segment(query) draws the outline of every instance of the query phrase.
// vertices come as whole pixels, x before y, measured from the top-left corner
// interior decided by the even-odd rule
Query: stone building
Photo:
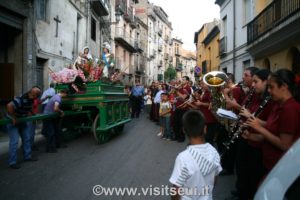
[[[4,103],[12,98],[25,92],[38,82],[38,75],[41,72],[36,67],[36,59],[35,61],[36,53],[35,49],[34,20],[35,15],[34,12],[34,6],[32,1],[9,0],[11,1],[0,1],[0,35],[1,39],[0,46],[0,101]]]
[[[110,6],[106,0],[93,1],[83,0],[65,0],[55,1],[41,0],[35,2],[36,23],[34,32],[35,36],[37,53],[36,56],[36,65],[39,70],[39,85],[42,86],[47,87],[49,82],[49,71],[58,71],[72,64],[80,52],[82,52],[84,47],[89,47],[93,59],[99,58],[102,50],[101,47],[104,41],[102,29],[99,27],[103,25],[104,17],[109,16],[110,10]]]

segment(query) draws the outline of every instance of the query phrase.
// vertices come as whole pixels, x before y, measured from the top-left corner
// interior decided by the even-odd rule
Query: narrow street
[[[163,185],[170,185],[168,181],[171,174],[175,159],[177,154],[185,148],[186,143],[180,143],[163,140],[156,136],[159,131],[159,127],[148,120],[144,115],[139,119],[135,119],[125,126],[123,134],[117,136],[107,143],[101,145],[97,145],[94,140],[92,134],[86,134],[72,141],[68,142],[68,147],[63,149],[59,149],[58,153],[51,154],[43,152],[44,143],[42,140],[39,145],[40,150],[36,153],[40,160],[36,162],[31,162],[21,163],[21,169],[15,171],[7,167],[7,153],[1,156],[0,175],[0,199],[28,199],[33,200],[72,199],[76,200],[89,199],[108,199],[112,200],[117,199],[160,199],[158,200],[171,199],[167,196],[119,196],[115,195],[111,196],[94,196],[92,189],[94,185],[101,185],[104,187],[136,187],[139,189],[142,187],[160,187]],[[220,200],[225,198],[233,187],[234,181],[234,176],[226,176],[224,177],[219,177],[214,195],[215,199]]]

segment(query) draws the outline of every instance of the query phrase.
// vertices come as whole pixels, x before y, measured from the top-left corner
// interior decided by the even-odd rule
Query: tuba
[[[228,79],[228,77],[224,72],[218,71],[212,71],[204,75],[203,80],[204,83],[210,87],[212,97],[211,106],[211,110],[213,114],[214,114],[221,124],[225,124],[224,119],[220,118],[216,113],[217,113],[218,108],[226,108],[226,103],[225,98],[222,92],[222,90],[225,84]]]

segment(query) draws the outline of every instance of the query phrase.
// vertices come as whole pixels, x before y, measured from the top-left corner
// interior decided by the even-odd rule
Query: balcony
[[[105,16],[109,15],[109,11],[108,2],[107,0],[94,0],[89,2],[91,2],[91,7],[95,12],[98,16]]]
[[[175,69],[177,72],[181,72],[183,69],[183,64],[181,63],[177,63]]]
[[[163,61],[161,59],[158,64],[158,66],[160,69],[163,65]]]
[[[164,54],[164,59],[167,60],[169,59],[169,54],[167,53]]]
[[[115,12],[117,12],[121,14],[124,14],[125,12],[126,5],[125,0],[116,0],[115,7]]]
[[[171,62],[173,61],[173,56],[169,56],[170,63]]]
[[[133,16],[133,19],[130,23],[131,28],[133,28],[133,29],[137,27],[137,21],[135,16]]]
[[[180,57],[181,56],[180,51],[175,50],[177,51],[175,51],[175,56]]]
[[[227,38],[225,35],[224,37],[220,39],[219,46],[219,54],[221,57],[226,55],[227,49]]]
[[[127,7],[125,10],[124,16],[124,20],[128,22],[129,23],[133,23],[134,22],[134,18],[133,11],[132,7]]]
[[[151,53],[150,51],[150,58],[153,58],[151,59],[155,58],[156,54],[156,50],[153,49]]]
[[[142,42],[137,40],[135,42],[135,47],[138,52],[143,52],[144,51],[144,47]]]
[[[126,32],[123,28],[119,27],[116,28],[115,37],[115,41],[117,42],[126,49],[132,53],[138,52],[137,51],[135,47],[135,43],[133,38],[129,36],[131,35],[130,34]]]
[[[257,57],[257,56],[262,57],[268,54],[273,53],[282,49],[286,48],[290,45],[295,43],[295,41],[299,41],[300,27],[300,5],[299,0],[275,0],[271,3],[260,13],[247,25],[247,37],[248,49],[252,56]]]
[[[161,28],[159,28],[158,33],[159,36],[162,36],[162,32],[163,32]]]
[[[161,52],[162,50],[162,45],[159,45],[158,47],[158,51]]]
[[[166,35],[165,38],[164,38],[166,43],[169,43],[169,36]]]

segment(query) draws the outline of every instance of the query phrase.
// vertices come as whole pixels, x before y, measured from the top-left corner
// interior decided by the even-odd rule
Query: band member
[[[184,107],[180,108],[181,104],[183,104],[188,98],[191,93],[191,89],[189,86],[189,78],[188,76],[184,76],[182,79],[182,81],[181,85],[179,89],[177,89],[177,95],[176,99],[177,99],[176,105],[176,109],[174,115],[174,123],[173,130],[174,128],[175,137],[178,142],[184,142],[185,138],[184,134],[182,130],[182,117],[187,110],[187,107]]]
[[[268,79],[268,90],[273,100],[277,103],[268,117],[266,123],[262,123],[258,118],[254,117],[249,118],[246,124],[258,132],[261,135],[256,135],[250,134],[246,136],[249,139],[259,141],[263,141],[262,151],[263,155],[263,164],[267,173],[271,170],[281,157],[292,145],[300,136],[300,125],[298,120],[300,116],[299,89],[299,84],[298,79],[295,79],[294,73],[286,69],[281,69],[271,74]]]
[[[258,70],[258,68],[254,67],[249,67],[247,68],[246,68],[243,74],[243,80],[242,84],[238,84],[234,87],[232,89],[226,90],[224,92],[224,97],[225,95],[227,109],[234,109],[238,114],[242,106],[242,104],[247,95],[247,93],[252,86],[254,72]],[[231,92],[234,99],[230,98],[229,92]]]
[[[228,164],[235,160],[236,173],[237,177],[236,182],[236,187],[237,191],[236,192],[237,196],[241,196],[246,193],[248,189],[247,187],[247,183],[245,178],[246,174],[244,173],[247,169],[247,159],[244,155],[246,154],[248,145],[246,140],[240,137],[232,147],[234,150],[234,152],[227,151],[234,155],[230,155],[228,159],[224,155],[224,164],[230,166],[234,165]],[[232,91],[233,99],[227,98],[225,94],[225,96],[227,109],[234,109],[238,114],[243,105],[251,103],[253,94],[254,93],[248,92],[246,94],[242,87],[238,85]],[[254,73],[259,69],[255,67],[249,67],[244,70],[243,76],[243,86],[246,87],[248,91],[252,87],[253,77]],[[222,163],[223,165],[223,160]]]
[[[212,146],[214,142],[214,141],[216,138],[219,126],[217,120],[210,109],[209,109],[211,100],[212,98],[210,90],[209,92],[209,87],[202,81],[201,80],[200,85],[202,89],[202,93],[200,96],[199,101],[196,101],[195,103],[203,114],[204,115],[207,129],[207,134],[206,132],[205,138],[206,142],[209,142]]]
[[[241,181],[241,182],[246,184],[245,187],[247,191],[239,196],[242,199],[253,199],[254,195],[255,194],[260,181],[264,173],[262,161],[262,156],[261,149],[262,143],[260,142],[248,140],[248,145],[246,146],[246,150],[244,155],[247,159],[247,168],[242,168],[243,172],[240,174],[244,174],[239,179],[246,179]],[[243,107],[241,110],[240,114],[247,119],[251,117],[252,115],[256,115],[261,121],[266,121],[268,116],[273,108],[274,104],[270,99],[269,93],[267,91],[267,81],[270,71],[266,69],[262,69],[254,73],[252,85],[255,91],[255,93],[252,102],[247,109]],[[258,134],[256,130],[251,129],[247,129],[243,132],[254,134]],[[248,138],[244,136],[245,140]]]

